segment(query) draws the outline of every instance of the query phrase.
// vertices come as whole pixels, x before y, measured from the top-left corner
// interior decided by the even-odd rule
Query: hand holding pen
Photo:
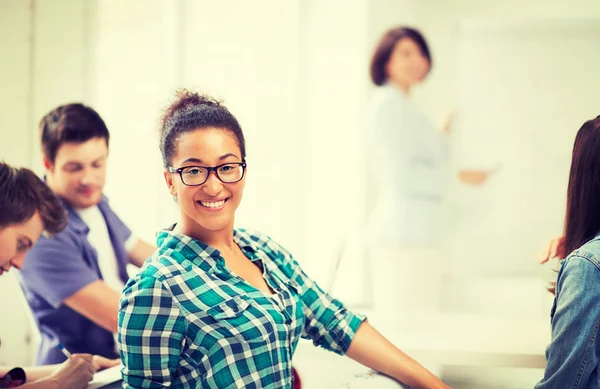
[[[96,369],[93,364],[93,356],[89,354],[71,354],[64,346],[60,345],[58,346],[68,359],[58,367],[49,378],[52,384],[61,389],[83,389],[87,387],[88,382],[92,380]]]

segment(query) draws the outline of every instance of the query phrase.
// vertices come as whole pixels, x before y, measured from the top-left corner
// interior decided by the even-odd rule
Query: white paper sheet
[[[106,369],[95,374],[93,379],[88,385],[88,389],[96,389],[101,388],[112,383],[118,382],[122,379],[121,372],[123,365],[118,365],[111,368]]]

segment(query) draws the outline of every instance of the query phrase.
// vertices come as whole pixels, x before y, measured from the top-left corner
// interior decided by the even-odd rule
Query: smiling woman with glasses
[[[300,337],[311,339],[314,344],[340,354],[346,354],[357,361],[417,388],[448,388],[440,380],[392,345],[367,323],[364,316],[351,312],[339,301],[326,294],[303,270],[291,254],[267,235],[254,231],[234,228],[235,212],[241,201],[247,175],[245,141],[239,123],[224,105],[209,97],[183,91],[166,111],[162,122],[160,148],[163,156],[165,181],[171,195],[176,198],[181,213],[176,225],[159,232],[157,238],[158,250],[137,275],[128,282],[123,292],[119,316],[119,347],[124,366],[123,375],[125,388],[241,388],[270,389],[300,387],[292,366],[292,358]]]

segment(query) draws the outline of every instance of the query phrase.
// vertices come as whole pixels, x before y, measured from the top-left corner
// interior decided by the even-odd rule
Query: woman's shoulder
[[[565,260],[568,263],[573,262],[572,266],[578,264],[580,265],[586,262],[592,264],[600,272],[600,237],[597,237],[587,242],[578,249],[574,250]]]
[[[137,274],[131,280],[148,285],[153,282],[159,284],[169,279],[185,273],[189,271],[188,261],[186,259],[183,255],[175,250],[169,250],[161,253],[155,252],[151,258],[147,260]]]
[[[587,282],[596,283],[600,280],[600,239],[593,239],[571,253],[562,261],[558,276],[558,282],[564,279],[575,277],[578,281],[579,284]]]
[[[407,98],[400,92],[394,87],[389,85],[388,85],[384,85],[376,88],[373,92],[370,99],[370,110],[375,111],[389,109],[394,109],[398,110],[407,105]]]

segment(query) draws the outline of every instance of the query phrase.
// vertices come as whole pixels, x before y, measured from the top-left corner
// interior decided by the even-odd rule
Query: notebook
[[[113,383],[119,382],[122,380],[121,371],[124,365],[118,365],[113,367],[106,369],[96,373],[93,380],[88,384],[88,389],[97,389],[102,388]]]

